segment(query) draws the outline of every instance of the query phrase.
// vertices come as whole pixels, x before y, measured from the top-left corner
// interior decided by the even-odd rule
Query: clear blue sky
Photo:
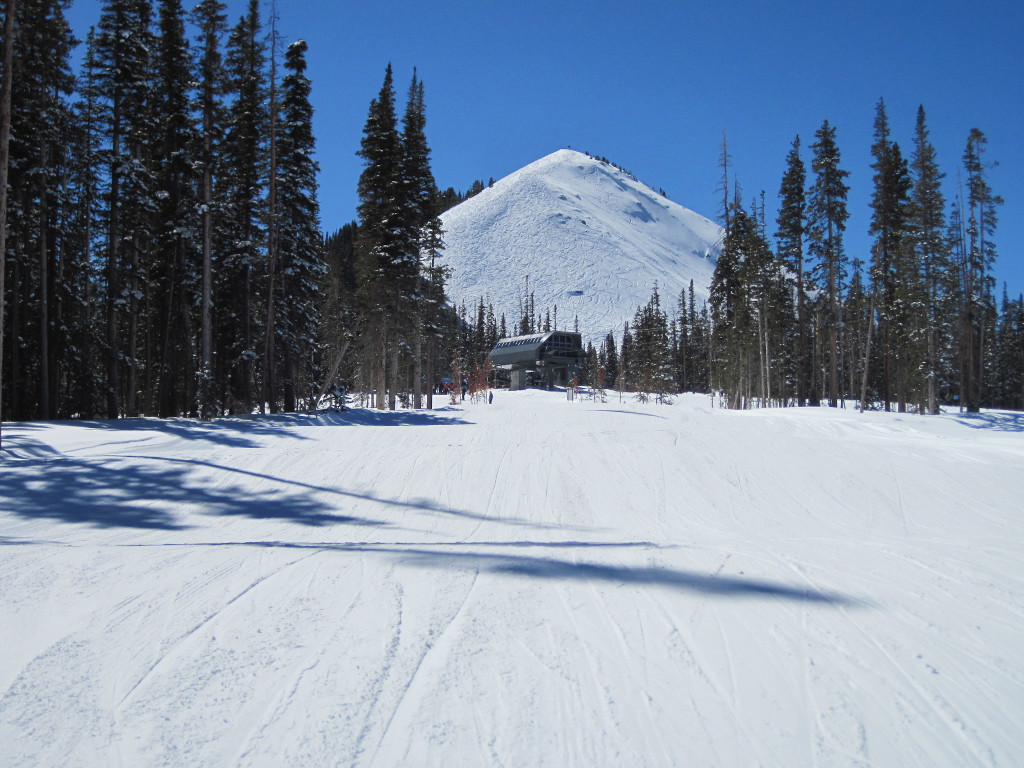
[[[987,135],[991,186],[1006,202],[999,211],[997,277],[1015,296],[1024,289],[1024,3],[1014,0],[886,2],[708,2],[661,1],[469,2],[278,0],[279,29],[287,41],[306,38],[316,117],[323,227],[328,232],[355,218],[359,142],[369,103],[379,90],[388,61],[393,64],[400,106],[415,66],[424,82],[433,169],[439,186],[464,190],[476,179],[499,178],[566,145],[607,157],[682,204],[713,218],[716,210],[717,161],[723,130],[746,201],[766,190],[771,227],[785,157],[794,135],[801,135],[807,165],[814,132],[826,118],[836,126],[844,167],[851,172],[847,251],[867,261],[872,127],[877,100],[884,97],[894,135],[909,155],[917,106],[924,105],[950,197],[954,192],[968,131],[977,126]],[[78,0],[68,14],[80,38],[99,17],[98,0]],[[234,25],[247,3],[229,0],[229,23]]]

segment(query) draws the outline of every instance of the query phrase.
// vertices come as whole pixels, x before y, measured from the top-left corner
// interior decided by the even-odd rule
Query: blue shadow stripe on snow
[[[173,511],[177,506],[208,515],[230,515],[289,521],[309,526],[346,525],[387,525],[381,521],[336,513],[332,507],[319,500],[307,489],[286,491],[278,489],[263,490],[257,494],[243,485],[215,483],[196,476],[187,466],[162,460],[139,461],[114,458],[77,459],[72,458],[26,459],[6,464],[0,476],[0,510],[27,519],[47,519],[68,523],[88,524],[96,527],[177,530],[188,528]]]
[[[465,547],[487,547],[575,549],[668,549],[676,546],[644,542],[527,541],[495,541],[416,543],[243,541],[231,542],[144,544],[124,544],[128,547],[255,547],[384,554],[416,567],[466,569],[541,580],[606,582],[611,584],[659,587],[723,598],[761,598],[849,607],[869,607],[870,601],[835,592],[791,585],[766,579],[703,573],[667,567],[612,565],[589,562],[577,562],[543,557],[479,551],[452,551]]]
[[[983,411],[979,413],[967,413],[954,415],[954,420],[966,426],[976,429],[1013,432],[1024,432],[1024,413],[1001,411]]]
[[[759,597],[844,606],[865,605],[862,601],[834,592],[821,591],[762,579],[706,574],[678,569],[646,566],[641,567],[578,562],[530,556],[460,552],[441,552],[422,549],[391,549],[375,548],[370,551],[386,551],[414,564],[441,568],[447,560],[450,566],[555,581],[593,581],[663,587],[709,595],[732,598]]]
[[[565,530],[569,527],[520,520],[499,518],[443,505],[434,500],[426,498],[395,499],[369,492],[358,492],[335,486],[322,486],[256,472],[240,468],[214,463],[206,460],[174,457],[160,457],[133,455],[124,458],[174,464],[196,466],[293,487],[298,489],[391,507],[397,507],[460,517],[481,521],[494,522],[506,525],[527,527],[535,529],[552,529]]]
[[[6,429],[14,431],[12,445],[16,456],[28,433],[46,430],[56,423],[71,427],[110,433],[112,446],[121,447],[134,441],[137,434],[139,440],[158,435],[170,436],[183,440],[205,442],[216,445],[235,448],[259,448],[258,437],[280,437],[298,440],[308,439],[289,428],[303,422],[298,419],[279,419],[272,417],[226,417],[209,421],[181,418],[164,419],[145,417],[110,420],[79,420],[63,422],[19,422]],[[7,450],[9,438],[5,435],[4,442]]]
[[[144,417],[116,419],[78,420],[62,422],[15,422],[4,426],[4,455],[20,458],[39,450],[51,450],[27,436],[33,432],[42,432],[56,424],[111,433],[112,445],[121,447],[133,441],[132,435],[139,435],[140,440],[147,436],[164,435],[186,440],[236,448],[260,448],[259,438],[285,438],[293,440],[310,439],[294,428],[361,426],[448,426],[468,424],[463,418],[440,411],[379,411],[371,409],[355,408],[342,411],[324,411],[261,415],[224,416],[207,421],[188,418],[166,418]]]

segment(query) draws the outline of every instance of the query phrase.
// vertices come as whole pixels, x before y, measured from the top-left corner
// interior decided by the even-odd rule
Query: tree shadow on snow
[[[651,542],[520,541],[490,542],[454,542],[437,544],[437,549],[426,549],[423,544],[371,542],[307,542],[252,541],[244,542],[215,543],[210,546],[238,546],[387,554],[417,567],[465,569],[556,581],[606,582],[617,585],[631,584],[660,587],[724,598],[773,598],[792,601],[851,607],[864,607],[868,602],[838,593],[788,585],[770,580],[708,574],[671,568],[626,566],[579,562],[523,555],[452,551],[452,547],[473,546],[478,547],[575,548],[664,548]],[[204,544],[189,544],[188,546],[209,546]]]
[[[437,501],[426,498],[392,499],[369,491],[359,492],[339,487],[320,486],[300,481],[277,477],[239,468],[214,463],[207,460],[166,457],[131,456],[126,458],[146,460],[201,467],[263,481],[268,481],[307,491],[386,506],[461,517],[482,522],[491,522],[511,526],[528,527],[532,529],[548,529],[569,530],[569,527],[536,522],[492,517],[487,515],[441,505]]]
[[[622,414],[630,416],[638,416],[649,417],[662,420],[667,420],[667,417],[659,414],[648,413],[640,411],[631,411],[608,408],[603,408],[599,409],[595,409],[594,413],[617,414]]]
[[[456,567],[556,581],[599,581],[621,585],[632,584],[663,587],[713,596],[737,598],[750,597],[768,597],[803,602],[850,606],[863,605],[862,601],[837,593],[798,587],[761,579],[706,574],[669,568],[624,566],[577,562],[528,556],[480,553],[433,551],[422,549],[368,548],[368,551],[387,551],[415,564],[433,567],[448,565]]]
[[[146,461],[105,458],[87,459],[51,458],[22,460],[7,463],[0,475],[0,503],[4,511],[28,519],[47,519],[70,523],[82,523],[104,528],[121,527],[143,529],[178,530],[192,527],[181,522],[173,510],[178,506],[203,515],[231,515],[262,519],[279,519],[309,526],[344,525],[382,525],[386,523],[360,517],[334,514],[330,507],[305,490],[260,489],[256,494],[248,487],[218,482],[221,478],[198,477],[185,465],[179,465],[160,459]]]
[[[980,413],[969,413],[959,414],[955,417],[956,421],[974,429],[980,429],[1013,432],[1024,432],[1024,413],[1001,411],[987,411]]]
[[[55,424],[118,434],[111,444],[122,447],[132,442],[136,434],[140,443],[152,436],[165,435],[185,440],[206,442],[214,445],[236,448],[256,448],[260,446],[257,438],[283,437],[294,440],[308,440],[308,436],[295,431],[295,427],[380,426],[447,426],[465,424],[463,419],[430,411],[380,411],[359,408],[342,412],[328,411],[288,413],[284,414],[227,416],[207,421],[184,418],[163,419],[146,417],[105,420],[78,420],[62,422],[20,422],[5,427],[3,454],[21,458],[32,449],[28,433],[49,429]],[[35,442],[36,450],[44,444]],[[93,444],[90,449],[101,448]]]
[[[227,417],[206,421],[182,418],[161,419],[140,417],[111,420],[78,420],[62,422],[23,422],[17,423],[10,450],[19,455],[21,433],[48,429],[55,424],[112,433],[112,445],[122,447],[133,442],[136,434],[139,441],[158,435],[167,435],[184,440],[208,442],[214,445],[237,448],[258,448],[257,437],[285,437],[298,440],[308,439],[288,428],[296,425],[296,420],[271,417]],[[4,451],[8,450],[8,436],[4,435]],[[91,445],[91,450],[103,446]]]
[[[329,426],[450,426],[468,424],[465,420],[457,416],[447,415],[442,412],[421,410],[407,410],[385,411],[368,408],[352,408],[344,411],[320,411],[311,416],[314,424]]]
[[[0,477],[0,509],[27,519],[48,519],[106,527],[176,530],[192,526],[182,524],[172,510],[176,507],[207,516],[241,516],[257,519],[278,519],[310,526],[344,525],[381,526],[389,523],[360,516],[334,513],[340,503],[379,505],[535,529],[547,529],[564,527],[519,520],[496,518],[466,510],[451,508],[426,498],[393,499],[369,491],[361,492],[334,486],[323,486],[198,459],[139,455],[87,458],[65,457],[45,445],[23,437],[19,441],[15,460],[6,463]]]

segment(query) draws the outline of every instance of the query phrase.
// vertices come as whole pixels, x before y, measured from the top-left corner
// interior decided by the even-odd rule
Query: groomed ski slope
[[[466,403],[428,413],[351,411],[339,414],[225,419],[209,424],[180,420],[5,425],[0,491],[0,766],[1017,766],[1024,751],[1024,415],[997,412],[933,417],[820,409],[724,412],[697,395],[658,407],[612,396],[606,404],[566,400],[564,393],[498,391],[493,405]]]

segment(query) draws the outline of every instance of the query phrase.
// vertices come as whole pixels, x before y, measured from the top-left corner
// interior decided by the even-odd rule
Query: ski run
[[[5,425],[0,473],[0,766],[1019,766],[1024,748],[1024,415],[1005,412],[931,417],[827,408],[726,411],[693,394],[659,406],[610,393],[607,402],[568,401],[564,392],[497,392],[492,405],[467,401],[428,412],[363,410],[199,421],[154,419]]]

